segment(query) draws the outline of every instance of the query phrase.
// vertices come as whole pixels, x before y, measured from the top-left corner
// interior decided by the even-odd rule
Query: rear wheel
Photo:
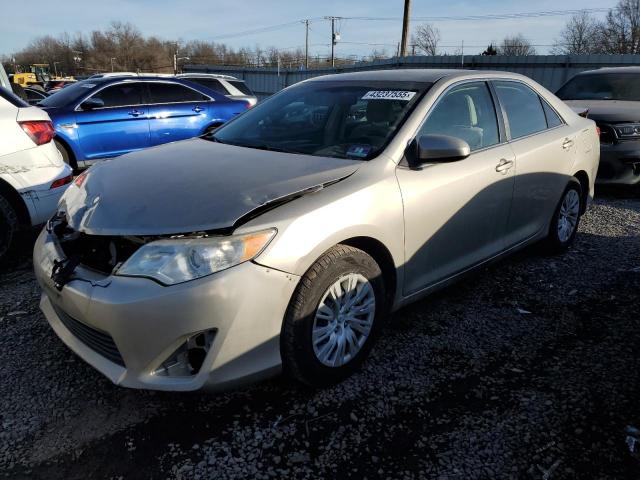
[[[71,155],[66,147],[59,141],[54,139],[54,143],[56,147],[60,153],[62,157],[64,162],[67,164],[75,171],[77,170],[77,163]]]
[[[581,213],[581,202],[582,194],[580,185],[577,181],[569,183],[564,192],[554,214],[545,243],[548,251],[552,253],[558,253],[564,251],[574,242],[578,229]]]
[[[385,288],[381,271],[377,263],[365,251],[339,244],[323,255],[304,275],[293,296],[284,322],[281,347],[285,371],[294,378],[308,385],[321,386],[337,383],[352,374],[360,365],[369,353],[381,324],[385,309]]]
[[[16,211],[8,200],[1,195],[0,196],[0,263],[7,259],[13,247],[16,234],[18,227],[18,217]]]

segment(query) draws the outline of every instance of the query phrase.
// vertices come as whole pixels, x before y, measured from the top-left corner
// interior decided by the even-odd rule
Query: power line
[[[414,17],[410,19],[411,22],[422,21],[428,21],[432,22],[443,21],[457,21],[492,20],[502,20],[524,18],[532,18],[556,16],[564,16],[578,14],[583,12],[590,13],[601,13],[608,12],[610,8],[593,8],[590,9],[554,10],[527,12],[509,13],[476,15],[454,16],[432,16]],[[367,21],[401,21],[403,17],[381,17],[359,16],[357,17],[339,17],[346,20]]]
[[[590,9],[550,10],[540,11],[475,15],[451,16],[433,16],[411,17],[410,22],[464,21],[493,20],[504,20],[524,18],[533,18],[557,16],[564,16],[578,14],[582,12],[593,13],[601,13],[608,12],[610,8],[592,8]],[[299,25],[307,19],[298,19],[289,22],[236,32],[231,32],[210,37],[210,40],[217,40],[257,34],[266,33]],[[332,17],[317,17],[308,19],[310,22],[315,21],[328,21],[332,18],[336,21],[350,20],[357,21],[402,21],[402,17],[384,17],[362,16],[344,17],[334,16]]]
[[[274,25],[238,32],[218,35],[210,38],[210,40],[217,40],[236,37],[255,34],[263,33],[267,33],[285,28],[289,28],[293,26],[300,25],[300,22],[304,22],[304,20],[295,20],[295,21]],[[312,18],[308,21],[313,21],[322,20],[322,18]]]

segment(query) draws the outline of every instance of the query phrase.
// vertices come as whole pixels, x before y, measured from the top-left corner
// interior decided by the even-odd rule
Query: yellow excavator
[[[29,72],[19,73],[15,73],[13,76],[13,82],[23,87],[28,87],[36,85],[43,87],[45,82],[53,80],[73,80],[73,77],[64,77],[55,75],[51,75],[49,64],[33,64],[29,66]]]

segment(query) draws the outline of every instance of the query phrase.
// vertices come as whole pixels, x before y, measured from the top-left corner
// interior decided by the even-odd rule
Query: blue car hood
[[[73,183],[61,200],[59,210],[65,213],[69,226],[75,230],[94,235],[165,235],[231,229],[244,217],[261,208],[316,189],[349,176],[356,171],[361,161],[274,152],[222,144],[202,139],[193,139],[165,145],[129,154],[95,165]]]

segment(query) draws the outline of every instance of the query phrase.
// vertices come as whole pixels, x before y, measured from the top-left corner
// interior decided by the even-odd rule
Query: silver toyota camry
[[[593,195],[600,148],[595,123],[577,115],[543,87],[525,77],[509,73],[413,69],[364,72],[318,77],[285,89],[207,136],[149,149],[96,165],[75,180],[36,243],[33,263],[43,291],[40,305],[53,330],[72,350],[118,385],[145,389],[186,390],[237,385],[282,372],[313,387],[332,384],[352,374],[366,358],[389,313],[483,265],[534,242],[543,242],[550,251],[563,251],[574,241],[580,219]]]

